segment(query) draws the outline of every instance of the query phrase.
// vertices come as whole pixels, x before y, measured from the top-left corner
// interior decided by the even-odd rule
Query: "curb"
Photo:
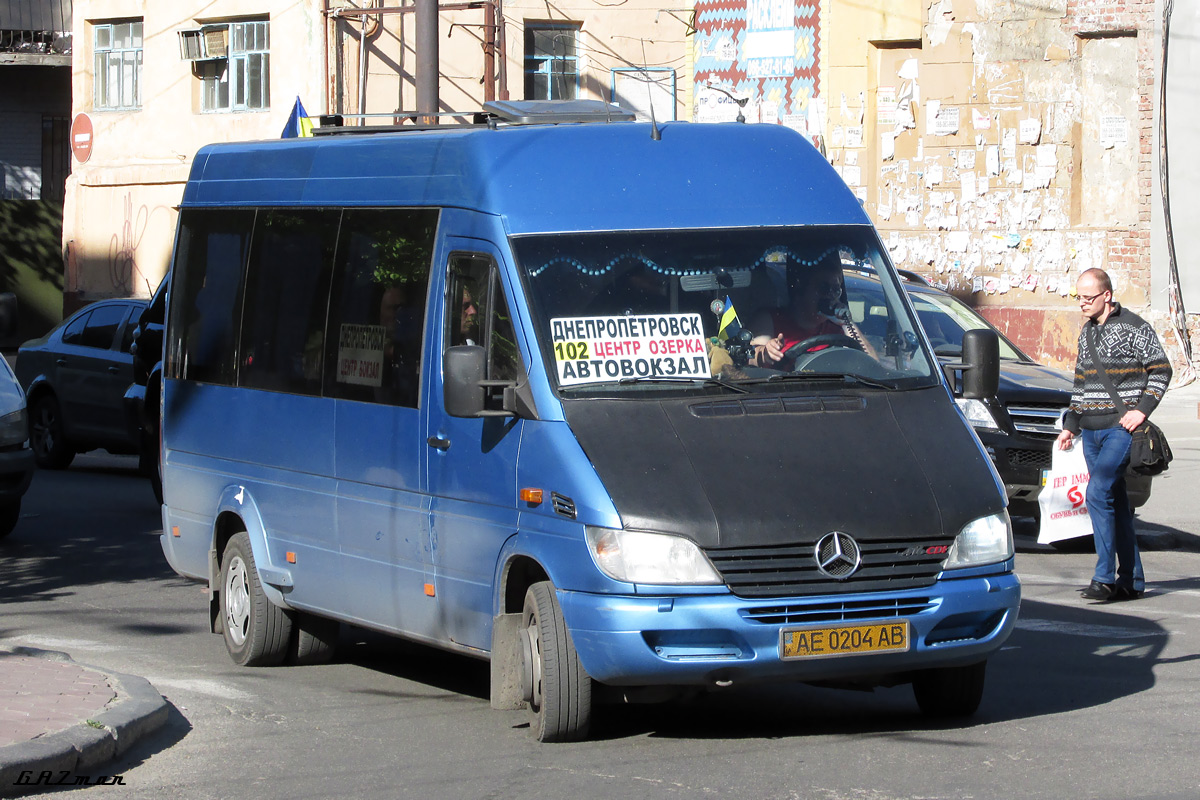
[[[144,678],[75,662],[65,653],[22,647],[12,648],[19,655],[76,663],[80,667],[103,675],[117,695],[103,711],[88,720],[93,724],[82,723],[52,734],[0,748],[0,797],[8,797],[47,787],[16,783],[23,772],[30,771],[36,775],[48,771],[57,777],[77,772],[86,773],[124,753],[140,739],[165,724],[169,714],[169,706],[161,694]]]

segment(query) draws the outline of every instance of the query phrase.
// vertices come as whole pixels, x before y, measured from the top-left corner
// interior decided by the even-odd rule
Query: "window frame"
[[[226,51],[224,55],[195,61],[194,72],[201,82],[200,111],[205,114],[265,112],[270,110],[270,19],[252,19],[206,24],[201,27],[201,36],[206,37],[221,30],[225,32]],[[205,44],[204,55],[209,51]]]
[[[548,22],[527,22],[525,24],[525,36],[523,60],[525,100],[573,100],[579,98],[583,60],[580,55],[582,32],[582,23],[562,21]],[[572,36],[568,53],[566,48],[561,56],[553,52],[548,54],[535,52],[539,34],[551,36],[553,40],[557,35],[549,32],[570,32]],[[568,91],[564,91],[555,76],[574,75]],[[540,76],[546,76],[546,96],[539,96],[535,79]],[[573,73],[555,70],[555,65],[560,63],[573,65]]]
[[[142,107],[142,86],[144,31],[144,20],[139,18],[92,23],[93,64],[93,109],[97,111],[139,111]],[[128,27],[127,46],[117,47],[118,29]],[[102,33],[107,35],[107,44],[102,47],[100,43]],[[111,70],[116,66],[115,88],[114,90]],[[125,79],[127,68],[130,72],[130,80],[128,88]],[[119,54],[116,63],[112,62],[112,54]],[[127,90],[133,96],[126,98],[125,94]],[[115,92],[115,102],[111,102]]]

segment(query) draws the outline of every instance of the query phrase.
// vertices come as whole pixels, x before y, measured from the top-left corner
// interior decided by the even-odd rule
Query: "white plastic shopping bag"
[[[1059,450],[1056,445],[1052,451],[1052,468],[1044,472],[1042,489],[1039,494],[1040,522],[1038,543],[1045,544],[1078,537],[1092,535],[1092,525],[1085,502],[1085,495],[1089,477],[1081,443],[1076,441],[1070,450]]]

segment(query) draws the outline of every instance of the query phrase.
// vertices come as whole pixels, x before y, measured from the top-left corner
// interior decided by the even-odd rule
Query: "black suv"
[[[133,380],[125,394],[125,408],[131,427],[140,431],[140,463],[142,471],[150,478],[156,498],[162,503],[161,475],[159,466],[160,448],[160,401],[166,302],[169,280],[164,278],[150,302],[142,312],[133,331],[130,352],[133,358]]]

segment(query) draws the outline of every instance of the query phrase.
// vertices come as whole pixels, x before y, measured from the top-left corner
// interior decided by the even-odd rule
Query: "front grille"
[[[1012,466],[1022,468],[1050,469],[1052,462],[1052,450],[1041,450],[1010,448],[1007,452],[1008,461]]]
[[[741,548],[709,548],[704,550],[731,591],[741,597],[775,597],[905,590],[932,586],[954,537],[947,537],[857,542],[861,551],[861,567],[847,579],[835,580],[819,571],[814,554],[815,543]],[[929,548],[941,551],[930,555]]]
[[[769,625],[785,625],[852,621],[909,617],[926,611],[934,607],[933,601],[927,597],[906,598],[874,600],[842,601],[744,608],[741,612],[742,617],[752,622]]]
[[[1023,403],[1019,405],[1009,405],[1007,410],[1016,430],[1036,438],[1056,438],[1059,433],[1058,422],[1066,406],[1054,404]]]

